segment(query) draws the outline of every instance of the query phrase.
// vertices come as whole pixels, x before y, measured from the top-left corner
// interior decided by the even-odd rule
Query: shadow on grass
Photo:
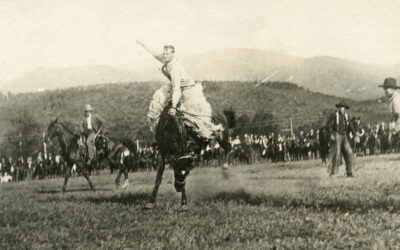
[[[82,188],[78,189],[67,189],[64,193],[69,193],[82,192],[93,192],[93,191],[89,188]],[[60,190],[39,190],[34,193],[43,194],[54,194],[63,193],[61,188]],[[95,191],[94,192],[99,191],[110,191],[113,189],[107,189],[101,188],[103,189],[95,189]]]
[[[261,205],[277,207],[285,209],[307,208],[318,211],[325,210],[342,212],[361,213],[367,213],[372,210],[386,211],[392,213],[400,213],[400,201],[389,198],[381,197],[371,200],[363,200],[354,196],[354,199],[344,198],[321,197],[313,194],[287,195],[255,195],[248,192],[243,189],[232,192],[220,192],[210,197],[205,198],[199,201],[200,203],[205,201],[208,202],[221,202],[226,203],[234,201],[240,204],[246,204],[254,206],[261,206]]]
[[[264,180],[268,179],[273,180],[303,180],[312,181],[314,180],[317,181],[322,179],[319,177],[315,177],[305,176],[301,177],[287,176],[280,176],[276,177],[264,176],[253,176],[255,177],[250,177],[250,179],[257,180]]]
[[[285,170],[302,170],[315,168],[319,168],[321,166],[315,163],[312,164],[312,161],[311,163],[306,161],[292,161],[294,162],[284,163],[277,163],[276,166],[272,166],[275,168]]]
[[[150,194],[148,193],[122,193],[122,194],[110,196],[100,197],[88,197],[83,200],[91,202],[98,204],[107,203],[116,203],[126,205],[139,204],[143,204],[150,200]]]

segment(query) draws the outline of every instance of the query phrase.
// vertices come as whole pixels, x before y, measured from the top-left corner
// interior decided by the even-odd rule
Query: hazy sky
[[[222,48],[257,48],[305,57],[320,55],[330,55],[369,63],[392,64],[400,62],[400,0],[266,0],[262,1],[244,0],[175,0],[171,1],[131,0],[20,0],[0,0],[0,83],[11,80],[38,67],[58,67],[102,64],[116,66],[147,56],[136,44],[134,40],[139,39],[161,49],[163,44],[174,44],[179,52],[190,53],[202,52]]]

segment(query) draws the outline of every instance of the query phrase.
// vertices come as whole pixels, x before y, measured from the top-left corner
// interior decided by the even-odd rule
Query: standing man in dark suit
[[[102,122],[100,118],[95,114],[93,114],[93,109],[90,104],[86,104],[85,106],[84,115],[84,120],[82,124],[82,131],[81,131],[86,140],[86,144],[88,152],[88,159],[87,164],[90,165],[94,162],[95,158],[95,146],[94,142],[96,135],[100,133],[102,130]]]
[[[328,171],[330,176],[335,174],[340,163],[342,154],[343,154],[346,165],[346,173],[347,177],[353,177],[353,173],[352,171],[354,163],[354,155],[351,148],[348,137],[351,129],[348,115],[344,110],[349,109],[349,105],[342,101],[336,104],[337,111],[331,114],[327,124],[327,128],[329,129],[331,142],[330,147],[330,157],[331,161],[328,167]]]

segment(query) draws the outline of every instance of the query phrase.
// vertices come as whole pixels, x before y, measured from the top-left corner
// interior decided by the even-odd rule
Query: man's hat
[[[93,111],[93,109],[90,104],[86,104],[85,107],[84,111],[86,112]]]
[[[343,107],[345,107],[345,109],[349,109],[349,105],[343,100],[341,100],[338,104],[334,105],[338,108]]]
[[[379,85],[379,87],[387,88],[398,89],[400,88],[398,85],[397,87],[397,84],[396,79],[392,78],[387,78],[384,80],[384,84],[383,85]]]

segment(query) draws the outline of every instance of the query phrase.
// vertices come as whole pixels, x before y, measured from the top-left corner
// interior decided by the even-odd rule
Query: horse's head
[[[355,131],[357,131],[361,126],[361,117],[356,117],[354,115],[350,121],[351,127],[352,125],[351,129]]]
[[[58,136],[61,135],[61,126],[59,122],[58,123],[58,118],[54,119],[56,120],[51,120],[49,125],[45,133],[45,137],[44,138],[45,142],[48,142],[53,139],[53,138]]]
[[[185,180],[193,166],[194,158],[192,157],[186,157],[178,159],[176,162],[173,163],[174,175],[175,179],[174,184],[174,186],[177,192],[181,192],[185,186]]]

